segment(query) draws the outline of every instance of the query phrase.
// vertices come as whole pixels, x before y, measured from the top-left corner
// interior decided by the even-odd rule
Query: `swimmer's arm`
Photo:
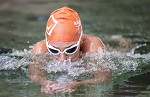
[[[39,67],[40,63],[43,64],[40,62],[39,63],[39,64],[34,65],[36,64],[32,64],[28,65],[29,73],[29,77],[31,80],[36,82],[42,85],[46,84],[47,83],[52,81],[49,81],[46,75],[46,72],[45,72]],[[45,40],[43,40],[41,41],[36,43],[33,48],[32,51],[33,54],[39,54],[47,52],[47,49],[45,49],[46,47],[45,43],[46,45]],[[43,59],[39,60],[38,61],[43,61],[41,60]]]
[[[94,78],[89,80],[85,80],[78,83],[80,84],[83,85],[81,84],[86,84],[101,83],[111,81],[112,77],[112,75],[111,70],[107,71],[109,70],[102,70],[98,71],[98,72],[94,74]],[[89,38],[91,39],[90,40],[86,40],[89,45],[90,42],[90,49],[89,50],[85,50],[86,52],[90,52],[93,53],[97,52],[100,47],[103,51],[104,53],[104,55],[106,51],[105,46],[99,37],[93,36]],[[86,45],[85,47],[87,47]]]
[[[92,84],[101,83],[110,82],[112,79],[112,75],[111,71],[105,70],[101,71],[100,71],[96,73],[95,73],[93,78],[88,80],[84,80],[79,82],[79,85],[87,85]]]
[[[39,67],[33,65],[35,64],[29,64],[31,65],[28,65],[29,74],[29,78],[33,81],[39,83],[40,85],[44,85],[46,83],[47,79],[46,74],[43,70],[39,69]]]
[[[94,77],[88,80],[78,81],[73,81],[67,84],[67,87],[61,90],[61,88],[59,91],[63,91],[64,93],[64,89],[65,90],[69,89],[67,90],[72,89],[78,87],[82,85],[87,85],[94,84],[103,83],[110,82],[112,79],[112,75],[111,71],[106,70],[108,71],[105,70],[101,71],[100,71],[94,74],[93,76]],[[57,91],[59,90],[55,90]]]

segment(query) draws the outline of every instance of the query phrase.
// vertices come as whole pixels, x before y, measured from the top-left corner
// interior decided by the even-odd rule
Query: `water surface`
[[[27,1],[21,0],[0,0],[0,46],[1,50],[0,53],[6,52],[0,55],[0,96],[5,97],[60,97],[98,97],[102,96],[107,97],[132,97],[136,96],[141,97],[148,97],[150,94],[150,66],[149,62],[150,58],[150,18],[150,0],[123,0],[125,1],[117,0],[94,0],[96,1],[85,0],[26,0]],[[107,48],[107,60],[105,66],[113,69],[113,79],[112,83],[96,85],[83,86],[78,88],[77,91],[71,94],[64,94],[48,95],[40,93],[40,87],[39,85],[28,80],[27,66],[30,61],[31,55],[30,50],[33,44],[40,40],[44,39],[45,25],[50,13],[54,10],[63,6],[68,6],[74,9],[79,13],[83,26],[84,33],[87,33],[98,36],[102,39],[105,44]],[[94,57],[99,59],[99,55]],[[10,54],[6,54],[9,50]],[[115,65],[109,65],[113,63]],[[86,57],[91,57],[90,55]]]

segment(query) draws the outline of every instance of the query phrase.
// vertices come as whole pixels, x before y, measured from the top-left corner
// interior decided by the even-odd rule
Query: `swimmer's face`
[[[80,48],[80,43],[76,42],[48,42],[49,45],[47,46],[48,50],[52,55],[52,56],[60,61],[65,61],[63,60],[71,59],[71,61],[72,61],[76,60],[79,56]]]

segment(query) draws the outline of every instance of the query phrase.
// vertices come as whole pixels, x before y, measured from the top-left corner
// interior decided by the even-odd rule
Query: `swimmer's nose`
[[[68,59],[67,58],[66,54],[62,53],[61,53],[59,57],[59,61],[63,61]]]

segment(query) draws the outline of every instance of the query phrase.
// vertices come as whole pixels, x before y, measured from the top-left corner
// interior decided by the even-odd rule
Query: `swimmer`
[[[68,59],[72,61],[74,61],[78,60],[81,56],[80,52],[85,53],[90,52],[88,53],[93,53],[97,52],[100,47],[105,53],[105,47],[103,43],[99,37],[90,35],[88,34],[83,34],[82,25],[80,19],[77,12],[74,10],[70,8],[65,6],[65,7],[60,8],[52,12],[47,22],[45,34],[45,39],[40,41],[35,44],[32,50],[32,53],[37,54],[43,54],[49,52],[53,58],[57,59],[57,60],[62,62]],[[44,72],[37,67],[30,63],[29,68],[29,78],[33,81],[38,82],[41,86],[41,91],[45,93],[51,94],[52,93],[57,93],[72,92],[75,88],[80,86],[83,85],[87,85],[97,83],[102,83],[111,81],[111,71],[106,70],[102,70],[102,69],[95,74],[93,78],[87,80],[79,81],[71,81],[66,84],[60,84],[59,82],[59,88],[57,82],[49,80],[44,74]]]

